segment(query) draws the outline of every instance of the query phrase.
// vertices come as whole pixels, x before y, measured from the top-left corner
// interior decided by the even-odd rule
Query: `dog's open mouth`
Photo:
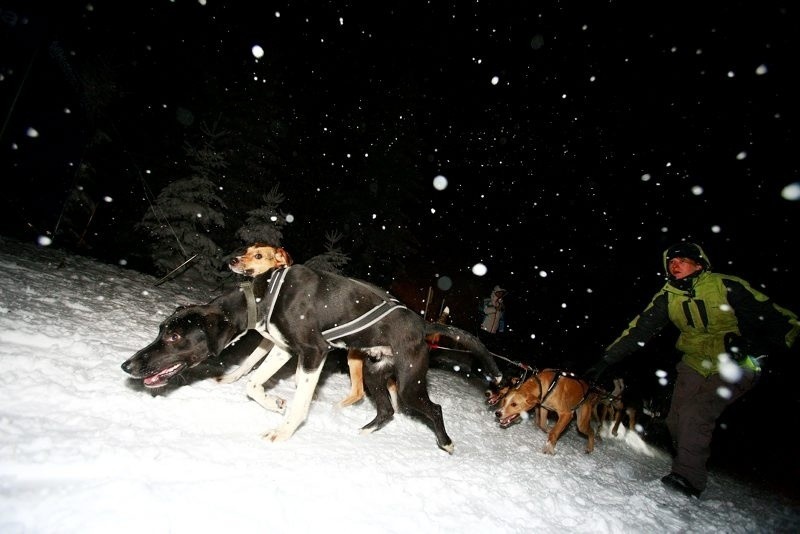
[[[237,264],[238,265],[231,265],[229,266],[230,270],[238,274],[246,275],[249,276],[253,276],[254,270],[253,268],[245,269],[241,267],[241,266]]]
[[[148,376],[143,379],[144,386],[151,388],[155,388],[164,386],[170,378],[181,372],[186,367],[186,363],[179,362],[172,366],[158,372],[158,373]]]
[[[519,414],[512,414],[504,418],[499,419],[499,424],[501,428],[506,428],[518,420]]]

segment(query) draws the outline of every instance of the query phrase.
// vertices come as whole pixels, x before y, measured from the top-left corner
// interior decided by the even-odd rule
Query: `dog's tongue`
[[[504,428],[509,426],[510,425],[517,419],[518,415],[519,414],[513,414],[509,416],[500,420],[500,426]]]
[[[153,375],[144,378],[143,382],[146,387],[159,387],[165,384],[170,377],[183,367],[183,363],[178,363]]]

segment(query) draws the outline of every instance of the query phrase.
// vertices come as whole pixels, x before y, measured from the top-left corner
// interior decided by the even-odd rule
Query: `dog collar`
[[[239,284],[240,289],[245,295],[247,307],[247,325],[246,329],[250,330],[255,328],[257,317],[256,303],[253,291],[253,285],[252,281],[244,281]]]
[[[273,272],[269,280],[265,297],[266,311],[264,318],[265,323],[268,323],[281,287],[286,273],[290,267],[281,267]],[[247,330],[255,329],[258,322],[257,304],[253,289],[253,282],[250,280],[240,282],[239,286],[245,296],[247,307]]]

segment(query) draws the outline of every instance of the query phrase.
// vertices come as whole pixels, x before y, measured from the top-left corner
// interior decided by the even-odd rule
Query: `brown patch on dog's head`
[[[243,250],[235,252],[233,258],[229,261],[228,265],[231,270],[236,273],[254,277],[275,268],[284,267],[292,265],[293,261],[289,253],[283,248],[270,245],[263,243],[256,243]]]
[[[501,427],[505,428],[509,426],[517,420],[521,414],[530,410],[537,406],[541,397],[541,390],[540,383],[535,377],[531,377],[519,385],[509,387],[500,401],[500,408],[494,413]]]

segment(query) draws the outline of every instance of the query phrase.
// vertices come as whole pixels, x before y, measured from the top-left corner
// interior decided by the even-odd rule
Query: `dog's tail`
[[[426,322],[425,335],[429,336],[432,334],[437,334],[452,340],[462,345],[481,360],[489,382],[496,385],[502,381],[503,375],[491,353],[478,337],[468,332],[453,326],[439,323],[434,323]]]

